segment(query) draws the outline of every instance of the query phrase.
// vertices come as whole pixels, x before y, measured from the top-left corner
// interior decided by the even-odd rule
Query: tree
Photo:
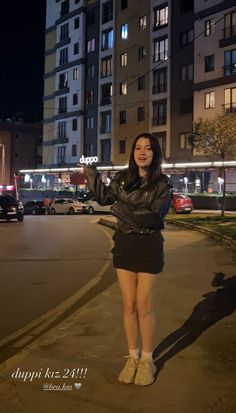
[[[236,115],[229,113],[231,114],[217,115],[211,119],[200,119],[193,123],[193,133],[190,138],[191,143],[194,149],[208,155],[212,155],[223,162],[236,154]],[[226,184],[226,174],[224,162],[222,167],[218,167],[222,170],[223,186],[223,192],[221,208],[221,216],[224,217],[225,206]],[[220,170],[219,175],[220,177]]]

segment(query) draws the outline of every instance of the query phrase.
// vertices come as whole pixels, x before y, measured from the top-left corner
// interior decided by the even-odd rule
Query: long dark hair
[[[139,169],[135,161],[134,156],[134,152],[136,144],[139,138],[144,138],[149,140],[151,148],[153,152],[153,157],[152,162],[148,169],[147,174],[147,188],[152,189],[158,182],[162,175],[161,169],[162,157],[161,148],[159,144],[158,139],[153,135],[149,133],[140,133],[135,139],[132,145],[130,157],[129,162],[129,171],[128,176],[129,184],[133,183],[139,179]]]

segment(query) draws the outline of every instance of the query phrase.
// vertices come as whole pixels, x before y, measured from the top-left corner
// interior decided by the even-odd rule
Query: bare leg
[[[156,330],[156,320],[154,308],[155,298],[156,292],[157,278],[158,278],[156,274],[142,273],[138,273],[137,299],[137,303],[139,323],[142,341],[142,350],[148,353],[152,352],[154,348],[154,342]]]
[[[138,331],[138,327],[137,310],[136,301],[137,279],[137,273],[129,271],[122,269],[116,269],[119,283],[122,294],[124,309],[124,326],[128,344],[128,349],[137,349]]]

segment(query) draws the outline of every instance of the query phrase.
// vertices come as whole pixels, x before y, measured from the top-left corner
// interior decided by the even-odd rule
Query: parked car
[[[33,200],[34,201],[29,201],[25,204],[24,205],[24,211],[25,215],[28,214],[37,215],[41,214],[45,214],[46,212],[46,208],[43,201],[39,201]]]
[[[51,204],[50,207],[50,214],[54,215],[55,214],[69,214],[71,215],[76,213],[80,213],[86,210],[86,209],[85,205],[78,201],[70,198],[61,198],[57,199],[54,199]]]
[[[85,202],[86,207],[89,214],[93,214],[99,212],[105,213],[110,212],[111,212],[111,205],[107,206],[103,206],[99,205],[95,199],[91,199],[91,200]]]
[[[172,192],[172,197],[171,210],[176,213],[191,213],[192,209],[193,211],[193,206],[191,198],[185,195],[180,193]]]
[[[22,202],[17,200],[11,195],[1,195],[0,198],[0,219],[3,219],[9,221],[12,219],[17,219],[18,222],[22,222],[24,218],[24,208]]]

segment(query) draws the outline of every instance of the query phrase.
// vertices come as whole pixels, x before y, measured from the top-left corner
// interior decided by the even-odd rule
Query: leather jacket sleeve
[[[115,179],[109,186],[109,187],[104,184],[99,174],[95,165],[85,165],[87,166],[83,166],[85,175],[87,180],[87,184],[89,189],[95,196],[98,203],[103,206],[108,205],[112,205],[117,199],[116,188],[116,184]]]
[[[156,226],[156,225],[161,223],[164,217],[167,213],[170,206],[171,200],[171,189],[172,185],[166,176],[156,188],[153,199],[151,205],[151,210],[144,210],[146,211],[138,210],[133,212],[134,219],[137,225],[147,228],[151,228]]]

